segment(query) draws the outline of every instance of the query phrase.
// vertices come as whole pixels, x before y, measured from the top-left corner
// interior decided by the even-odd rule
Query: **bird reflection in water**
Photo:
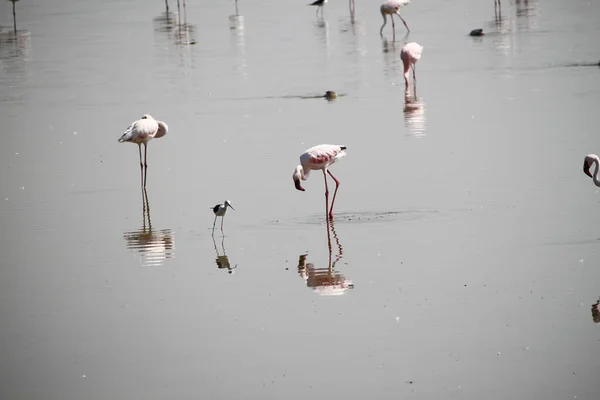
[[[217,257],[215,261],[217,265],[218,269],[227,270],[228,274],[233,274],[235,269],[237,268],[237,264],[234,266],[232,268],[225,249],[224,244],[225,237],[223,235],[221,242],[221,246],[223,255],[220,254],[214,235],[212,237]]]
[[[425,109],[423,101],[417,98],[416,89],[416,84],[415,82],[414,91],[414,96],[411,96],[409,92],[405,94],[405,105],[403,110],[405,125],[410,135],[418,138],[426,135],[426,120]]]
[[[600,299],[593,303],[591,307],[592,317],[594,323],[599,324],[600,322],[600,312],[598,308],[600,304]]]
[[[159,32],[163,32],[178,45],[192,45],[197,43],[194,37],[196,29],[193,25],[187,23],[186,8],[186,4],[183,0],[183,8],[184,12],[183,17],[183,23],[181,20],[181,5],[179,0],[177,2],[177,13],[175,14],[169,11],[168,1],[165,0],[166,11],[158,17],[154,18],[155,30]]]
[[[334,296],[343,295],[349,289],[353,289],[354,285],[351,281],[346,279],[344,275],[335,270],[335,266],[338,261],[342,259],[343,255],[343,249],[338,237],[332,220],[328,220],[327,225],[327,230],[329,254],[329,264],[327,268],[315,268],[314,264],[306,262],[308,254],[299,255],[299,261],[297,269],[299,274],[306,282],[307,287],[311,288],[318,294],[322,296]],[[333,250],[331,240],[331,234],[333,235],[339,252],[333,261]]]
[[[123,236],[126,242],[127,248],[140,254],[141,264],[145,266],[160,266],[166,259],[174,257],[174,240],[172,231],[170,229],[154,230],[152,226],[150,214],[150,208],[146,189],[142,187],[143,213],[143,224],[141,229],[125,232]]]
[[[239,0],[235,0],[235,14],[229,16],[230,25],[230,29],[235,30],[243,31],[244,29],[244,18],[243,16],[239,14],[238,1]]]

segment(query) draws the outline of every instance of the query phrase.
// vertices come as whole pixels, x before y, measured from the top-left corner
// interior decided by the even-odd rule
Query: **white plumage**
[[[144,114],[142,118],[132,123],[118,140],[119,143],[129,142],[138,144],[139,150],[142,185],[145,189],[146,185],[147,165],[147,144],[151,139],[165,136],[168,132],[168,126],[165,122],[156,120],[148,114]],[[142,160],[141,145],[144,144],[144,157]]]

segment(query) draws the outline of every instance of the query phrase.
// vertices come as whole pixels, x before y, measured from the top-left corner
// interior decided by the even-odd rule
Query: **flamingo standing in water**
[[[599,157],[595,154],[589,154],[584,158],[583,172],[591,178],[592,178],[595,185],[600,187],[599,172],[600,161]],[[590,172],[590,167],[595,164],[595,167],[593,175]]]
[[[395,38],[395,28],[394,15],[397,15],[402,21],[408,32],[411,32],[407,24],[400,14],[399,11],[401,7],[410,3],[410,0],[391,0],[387,1],[380,6],[380,11],[384,20],[383,24],[380,29],[380,34],[382,37],[382,32],[387,22],[387,15],[390,15],[391,21],[392,19],[393,33]]]
[[[146,188],[147,162],[147,145],[150,140],[154,138],[160,138],[166,135],[168,131],[168,126],[165,122],[156,120],[148,114],[144,114],[141,119],[134,122],[127,128],[122,136],[118,140],[119,143],[130,142],[138,144],[139,148],[142,187]],[[144,144],[144,159],[142,160],[141,144]]]
[[[333,209],[336,196],[340,183],[338,179],[327,169],[333,164],[346,155],[346,146],[338,145],[322,144],[310,148],[300,155],[300,164],[296,168],[293,175],[293,179],[297,190],[306,191],[301,185],[301,180],[307,180],[311,170],[322,170],[325,181],[326,215],[329,219],[333,219]],[[332,177],[336,184],[333,199],[329,209],[328,196],[329,195],[326,172]]]
[[[403,47],[401,51],[401,57],[403,64],[404,68],[405,90],[407,93],[409,90],[409,70],[412,66],[413,75],[413,79],[416,88],[416,82],[415,65],[417,61],[421,58],[423,47],[415,42],[410,42]]]

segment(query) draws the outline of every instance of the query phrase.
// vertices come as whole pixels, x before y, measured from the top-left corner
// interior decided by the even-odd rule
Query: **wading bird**
[[[406,5],[410,3],[410,0],[391,0],[387,1],[380,6],[380,11],[384,20],[383,24],[380,29],[380,35],[382,36],[383,29],[387,22],[387,15],[390,15],[391,21],[392,19],[393,33],[395,38],[395,28],[394,15],[397,15],[402,21],[408,32],[410,32],[408,25],[399,13],[400,7]]]
[[[583,172],[591,178],[592,178],[595,185],[600,187],[600,181],[598,176],[599,174],[599,170],[600,160],[598,156],[594,154],[589,154],[584,158]],[[593,175],[590,172],[590,167],[595,164],[595,167]]]
[[[296,168],[293,175],[293,179],[297,190],[303,191],[305,190],[301,185],[301,180],[307,180],[311,170],[322,170],[325,181],[326,213],[326,217],[333,219],[333,209],[336,196],[340,183],[336,177],[330,172],[328,168],[342,157],[346,155],[346,146],[338,145],[322,144],[310,148],[300,155],[300,164]],[[329,209],[328,196],[329,195],[326,172],[330,175],[336,183],[336,187],[331,205]]]
[[[235,210],[232,206],[229,200],[225,200],[223,204],[219,204],[215,205],[212,209],[215,215],[215,219],[214,219],[212,232],[214,233],[215,226],[217,217],[221,217],[221,230],[223,233],[223,220],[226,213],[228,207],[230,207],[234,210]]]
[[[317,6],[316,14],[318,17],[319,10],[321,10],[321,17],[323,17],[323,7],[327,2],[327,0],[317,0],[312,3],[311,3],[307,5],[313,6]]]
[[[403,64],[404,68],[405,90],[407,93],[409,90],[409,70],[412,66],[413,79],[416,89],[416,82],[415,65],[417,61],[421,58],[423,47],[416,42],[412,42],[407,44],[402,48],[401,53],[401,57]]]
[[[134,122],[126,129],[124,133],[118,141],[119,143],[130,142],[138,144],[139,148],[142,187],[146,188],[147,162],[147,144],[151,139],[164,137],[168,132],[168,126],[165,122],[156,120],[151,116],[147,114],[144,114],[141,119]],[[141,144],[144,144],[144,159],[142,160]]]

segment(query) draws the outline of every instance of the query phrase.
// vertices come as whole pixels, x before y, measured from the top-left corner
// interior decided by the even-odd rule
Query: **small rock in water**
[[[480,37],[484,35],[483,30],[481,29],[473,29],[469,34],[469,36],[476,37]]]

